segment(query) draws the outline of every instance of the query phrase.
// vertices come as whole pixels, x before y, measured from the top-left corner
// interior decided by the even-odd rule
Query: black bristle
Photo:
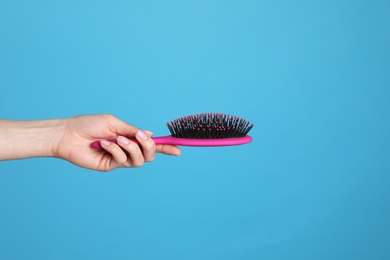
[[[233,138],[246,136],[253,126],[250,122],[242,118],[230,115],[217,113],[203,113],[179,118],[167,123],[167,126],[172,136],[172,137],[192,139],[210,139]]]

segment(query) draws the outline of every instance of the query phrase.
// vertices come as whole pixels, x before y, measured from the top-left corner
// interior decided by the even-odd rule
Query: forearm
[[[52,120],[30,121],[0,120],[0,160],[7,160],[37,157],[51,157],[54,155],[58,142],[64,131],[65,126],[62,120]]]

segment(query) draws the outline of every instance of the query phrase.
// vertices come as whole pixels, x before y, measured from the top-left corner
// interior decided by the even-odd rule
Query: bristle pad
[[[172,136],[172,137],[194,139],[210,139],[233,138],[246,136],[253,126],[250,122],[242,118],[236,116],[218,113],[203,113],[179,118],[167,123],[167,126]]]

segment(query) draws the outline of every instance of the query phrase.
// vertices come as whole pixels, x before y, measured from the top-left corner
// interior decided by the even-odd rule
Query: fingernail
[[[147,140],[148,137],[147,136],[143,131],[139,130],[136,134],[141,140]]]
[[[105,146],[109,146],[110,144],[110,142],[106,140],[101,140],[101,143],[100,141],[101,145]]]
[[[152,132],[148,130],[143,130],[143,131],[151,136],[153,135],[153,132]]]
[[[118,142],[125,145],[129,144],[130,140],[127,138],[123,136],[119,136],[117,139]]]

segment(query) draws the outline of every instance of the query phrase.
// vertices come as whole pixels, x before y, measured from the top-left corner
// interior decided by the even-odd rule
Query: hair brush
[[[168,136],[154,137],[152,138],[156,144],[165,144],[183,146],[228,146],[246,144],[252,142],[252,137],[248,136],[248,133],[254,125],[242,118],[236,116],[218,113],[203,113],[201,114],[191,115],[176,119],[166,124],[171,134]],[[92,148],[101,148],[99,140],[91,144]],[[116,143],[116,139],[110,140],[110,142]],[[131,140],[138,144],[138,140],[132,139]]]

